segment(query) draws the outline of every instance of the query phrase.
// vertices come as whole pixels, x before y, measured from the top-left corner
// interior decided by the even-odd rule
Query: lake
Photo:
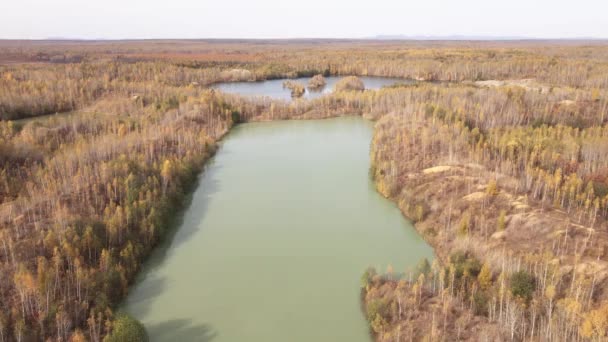
[[[290,89],[283,89],[283,83],[286,79],[278,79],[274,80],[270,80],[254,82],[233,82],[219,83],[211,87],[227,93],[239,94],[245,96],[265,96],[277,99],[288,101],[292,99]],[[375,90],[386,86],[390,86],[396,84],[411,84],[416,81],[406,79],[383,77],[361,76],[360,78],[363,82],[366,89]],[[325,87],[317,91],[311,91],[308,88],[302,98],[312,99],[317,98],[332,92],[336,83],[344,77],[338,76],[325,77],[327,83]],[[291,79],[298,82],[307,87],[310,77]]]
[[[360,277],[369,265],[385,270],[390,263],[397,272],[412,268],[423,258],[433,259],[433,251],[416,232],[394,204],[377,193],[369,176],[369,152],[373,124],[357,116],[324,120],[251,123],[236,126],[224,139],[218,152],[201,175],[190,204],[169,236],[154,252],[144,267],[121,309],[130,313],[145,325],[153,341],[370,341],[367,324],[361,309],[360,296]]]

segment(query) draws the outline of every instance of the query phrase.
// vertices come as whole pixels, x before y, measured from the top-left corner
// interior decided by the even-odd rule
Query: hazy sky
[[[378,35],[437,36],[453,35],[496,36],[519,36],[545,38],[589,37],[608,38],[608,0],[370,0],[167,0],[163,1],[147,0],[2,0],[0,7],[0,38],[38,39],[51,37],[82,38],[274,38],[301,37],[369,37]]]

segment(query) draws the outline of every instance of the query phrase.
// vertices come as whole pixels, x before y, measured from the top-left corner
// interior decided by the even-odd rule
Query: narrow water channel
[[[390,264],[398,271],[412,267],[422,258],[433,258],[433,251],[418,235],[394,204],[379,195],[368,175],[372,123],[356,116],[318,121],[290,121],[242,124],[237,127],[224,139],[220,149],[201,176],[191,202],[173,233],[155,252],[145,266],[122,308],[144,323],[153,341],[370,341],[367,325],[360,308],[360,276],[371,265],[383,270]]]

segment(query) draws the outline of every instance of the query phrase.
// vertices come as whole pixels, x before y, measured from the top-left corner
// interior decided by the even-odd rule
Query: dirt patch
[[[523,88],[529,91],[538,91],[542,93],[548,93],[551,87],[543,84],[537,83],[535,79],[521,79],[517,80],[495,80],[475,81],[474,84],[481,87],[505,87],[514,86]]]
[[[423,170],[422,172],[425,174],[429,174],[445,172],[454,169],[454,167],[450,166],[437,166],[429,168]]]
[[[486,193],[482,192],[476,192],[472,193],[463,197],[462,200],[469,201],[479,201],[483,200],[486,196]]]
[[[576,102],[572,100],[563,100],[559,102],[560,105],[569,106],[574,105]]]

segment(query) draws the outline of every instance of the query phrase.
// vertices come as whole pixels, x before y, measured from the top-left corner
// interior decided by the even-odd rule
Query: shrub
[[[112,332],[104,338],[103,342],[146,342],[149,340],[144,327],[140,322],[127,314],[122,313],[117,316],[112,325]]]
[[[536,288],[536,284],[534,276],[528,273],[527,271],[522,270],[512,274],[510,281],[511,285],[511,292],[515,297],[519,297],[527,302],[531,299],[534,292]]]
[[[488,297],[484,292],[480,291],[479,291],[474,294],[472,298],[473,300],[473,308],[476,315],[486,315],[488,312],[488,305],[489,301]]]
[[[465,274],[472,277],[477,277],[481,270],[481,265],[478,259],[473,256],[471,256],[464,252],[458,251],[450,255],[450,263],[452,263],[454,267],[456,279],[460,279]]]

